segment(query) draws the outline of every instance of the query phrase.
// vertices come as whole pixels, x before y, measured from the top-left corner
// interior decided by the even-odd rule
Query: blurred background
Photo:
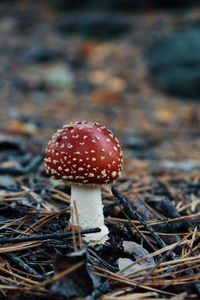
[[[126,166],[123,175],[135,177],[135,172],[143,173],[152,168],[156,170],[168,169],[172,170],[191,171],[199,170],[200,164],[199,156],[200,142],[200,109],[199,105],[200,95],[200,11],[199,0],[168,0],[164,1],[152,0],[39,0],[32,1],[26,0],[0,0],[0,119],[1,125],[0,146],[11,138],[25,136],[29,141],[30,151],[40,152],[54,131],[62,125],[74,121],[87,120],[100,122],[112,130],[119,139],[124,150]]]

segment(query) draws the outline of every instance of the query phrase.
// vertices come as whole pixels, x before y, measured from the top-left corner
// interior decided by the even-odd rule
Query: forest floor
[[[181,14],[177,20],[177,14],[170,12],[148,12],[126,15],[133,29],[122,36],[106,41],[98,41],[86,39],[80,36],[63,35],[56,28],[56,23],[61,14],[49,8],[45,1],[35,4],[31,1],[18,1],[13,3],[5,1],[0,8],[0,87],[0,120],[1,124],[0,139],[0,299],[63,299],[72,297],[114,299],[200,299],[200,289],[199,221],[200,213],[200,107],[198,102],[176,98],[161,91],[152,80],[145,63],[145,52],[154,39],[182,24],[189,24],[199,19],[200,10],[191,10]],[[70,214],[70,188],[62,185],[53,186],[45,171],[43,162],[46,145],[53,133],[64,124],[81,120],[96,121],[111,129],[120,141],[125,161],[121,178],[115,183],[114,196],[109,186],[102,187],[105,221],[110,230],[110,240],[102,247],[89,247],[78,237],[71,236],[59,238],[51,237],[47,239],[44,235],[69,231],[68,222]],[[51,55],[47,62],[38,61],[29,49],[42,45],[43,49],[35,49],[40,53],[51,49]],[[29,240],[15,239],[29,236]],[[43,234],[39,240],[34,234]],[[133,207],[127,206],[127,198]]]

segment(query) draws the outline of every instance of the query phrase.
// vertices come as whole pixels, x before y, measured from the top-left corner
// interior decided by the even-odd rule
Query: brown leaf
[[[124,100],[120,95],[114,92],[107,90],[95,90],[90,96],[90,100],[92,103],[105,105],[106,104],[122,104]]]

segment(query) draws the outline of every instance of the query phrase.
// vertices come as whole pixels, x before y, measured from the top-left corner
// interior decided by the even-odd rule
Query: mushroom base
[[[101,229],[101,232],[84,235],[83,239],[90,244],[103,244],[108,238],[108,228],[104,225],[104,221],[103,208],[101,196],[101,191],[99,187],[80,186],[74,183],[71,187],[71,214],[70,223],[76,226],[80,226],[82,229],[86,229],[98,227]]]

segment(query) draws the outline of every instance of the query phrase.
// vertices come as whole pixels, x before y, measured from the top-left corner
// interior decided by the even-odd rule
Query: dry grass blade
[[[72,272],[79,268],[83,265],[84,265],[84,262],[80,262],[63,271],[57,274],[56,274],[52,277],[40,283],[38,283],[33,286],[29,288],[25,288],[26,290],[30,290],[31,288],[31,290],[36,289],[36,290],[40,287],[45,286],[47,284],[52,283],[52,282],[60,279],[65,276],[70,274]]]
[[[156,220],[150,220],[146,221],[147,223],[151,225],[166,224],[179,221],[184,220],[195,218],[199,218],[200,217],[200,213],[195,213],[197,214],[192,214],[185,216],[183,216],[175,218],[164,220],[154,221]],[[110,221],[115,221],[123,223],[129,223],[129,220],[125,219],[118,218],[114,217],[111,217],[107,220]],[[138,223],[139,227],[143,227],[143,225],[140,225],[140,222],[136,220],[132,220],[130,221],[137,225]]]
[[[70,196],[67,194],[61,191],[56,189],[52,189],[51,191],[53,192],[52,197],[65,203],[70,204]]]
[[[161,273],[168,270],[173,269],[175,269],[179,267],[183,267],[191,264],[198,263],[196,264],[200,263],[200,257],[199,259],[183,262],[178,263],[173,261],[164,262],[160,264],[159,268],[152,273],[154,274]],[[154,265],[149,265],[149,266],[142,268],[128,274],[128,275],[130,279],[135,277],[137,273],[141,273],[146,271],[154,267],[152,266]],[[186,268],[184,269],[179,271],[175,271],[174,273],[177,273],[183,272],[188,269]],[[191,268],[196,268],[199,266],[197,265],[198,266],[194,266]],[[168,274],[165,274],[161,276],[168,276]],[[146,273],[139,275],[142,276]],[[182,261],[182,259],[177,260],[180,261]],[[169,274],[173,274],[173,272],[169,272],[171,273]]]
[[[74,222],[74,207],[71,207],[71,211],[72,225],[71,224],[72,236],[73,248],[74,252],[77,252],[78,249],[77,246],[75,232],[75,226],[72,224],[76,224]]]
[[[18,273],[26,276],[27,277],[32,277],[38,279],[38,277],[38,276],[27,272],[25,272],[14,267],[10,265],[9,268],[9,270],[15,272],[13,273]],[[41,278],[41,276],[39,276],[39,278]]]
[[[17,274],[18,273],[14,273],[9,270],[6,269],[2,267],[0,267],[0,271],[5,273],[11,276],[12,277],[22,280],[24,282],[28,283],[32,285],[37,284],[37,281],[32,280]]]
[[[33,191],[30,190],[25,190],[27,191],[23,191],[12,193],[1,194],[0,197],[4,197],[7,198],[8,197],[21,196],[29,194]]]
[[[17,281],[13,279],[10,279],[7,281],[12,282],[18,284],[23,284],[23,287],[20,287],[20,291],[21,290],[23,290],[23,292],[27,293],[31,291],[44,291],[44,289],[42,287],[54,281],[58,280],[74,271],[78,268],[82,266],[84,263],[85,262],[80,262],[65,270],[42,282],[38,283],[38,282],[20,275],[4,268],[0,267],[0,271],[5,273],[9,275],[14,278],[16,278],[20,280],[20,282]],[[4,289],[10,289],[10,286],[2,285],[0,285],[0,289],[1,287]],[[18,286],[12,286],[11,290],[18,290],[19,288]]]
[[[143,284],[146,285],[150,284],[152,286],[157,286],[174,285],[180,285],[191,284],[199,282],[197,279],[200,279],[200,275],[199,274],[195,274],[197,275],[185,276],[179,277],[175,279],[170,279],[160,280],[148,282],[148,280]]]
[[[189,235],[185,237],[177,243],[176,244],[174,247],[171,247],[164,256],[160,258],[156,265],[151,268],[147,274],[145,274],[143,278],[142,277],[138,284],[138,287],[142,285],[140,284],[146,283],[146,281],[148,281],[149,276],[152,275],[155,270],[159,268],[160,264],[165,260],[165,258],[171,254],[177,246],[178,246],[192,234],[187,234]]]
[[[23,291],[24,288],[22,287],[11,286],[0,284],[0,290],[18,290]]]
[[[117,291],[108,294],[102,297],[102,300],[148,300],[155,299],[155,296],[157,300],[161,300],[164,298],[159,298],[157,297],[157,293],[153,292],[139,293],[129,293],[129,289],[124,289],[122,292],[122,290],[115,292]],[[124,295],[120,295],[125,292],[126,294]]]
[[[142,261],[147,259],[158,255],[164,252],[170,251],[171,249],[175,249],[177,246],[187,244],[188,241],[184,239],[178,242],[165,247],[163,247],[163,248],[153,252],[154,253],[151,253],[135,261],[126,267],[121,270],[120,272],[122,272],[126,270],[136,264],[140,263]],[[129,276],[133,273],[131,273],[126,276]],[[190,235],[191,235],[190,233],[187,237]],[[172,263],[174,261],[173,259]]]
[[[76,201],[74,201],[75,214],[77,222],[78,228],[77,227],[78,233],[78,238],[80,250],[83,246],[82,239],[82,237],[80,231],[80,227],[81,229],[80,225],[78,212],[77,208]]]
[[[53,198],[60,201],[65,203],[70,204],[70,200],[67,199],[58,194],[53,194],[52,197]]]
[[[200,278],[200,273],[195,273],[189,274],[182,276],[178,276],[175,278],[170,278],[164,279],[167,277],[180,274],[188,270],[195,270],[199,268],[200,256],[196,256],[194,257],[180,258],[176,260],[173,260],[165,262],[161,261],[165,258],[161,259],[158,264],[154,266],[150,266],[143,268],[131,273],[126,276],[120,274],[116,274],[110,271],[101,268],[96,266],[91,266],[98,271],[94,271],[94,274],[101,276],[105,278],[136,287],[136,286],[148,289],[148,290],[160,293],[167,293],[153,288],[157,286],[176,285],[180,285],[197,283]],[[170,252],[174,250],[177,246],[182,245],[186,245],[191,244],[191,241],[194,242],[194,233],[190,233],[180,241],[169,246],[165,247],[165,251]],[[189,264],[193,266],[186,267],[180,270],[176,270],[173,272],[169,272],[165,274],[157,275],[156,274],[173,268],[182,267]],[[132,265],[150,256],[155,255],[155,252],[133,263]],[[140,273],[137,277],[132,275],[135,274]],[[148,274],[144,272],[150,270]],[[191,236],[191,240],[187,239]],[[126,278],[131,275],[133,277]],[[162,248],[160,251],[164,252]],[[194,263],[198,263],[195,266]]]
[[[0,253],[8,253],[24,250],[35,247],[39,246],[42,243],[35,241],[29,241],[31,242],[18,243],[20,244],[6,246],[0,247]]]
[[[6,277],[2,275],[0,275],[0,280],[7,281],[9,283],[15,283],[17,287],[17,285],[22,285],[22,281],[20,281],[22,280],[18,281],[15,279],[9,278],[11,277]],[[31,285],[24,282],[23,285],[25,286],[29,286]]]
[[[170,276],[173,276],[187,271],[188,270],[193,270],[198,269],[199,265],[195,265],[195,266],[188,267],[177,271],[172,271],[169,273],[167,273],[160,275],[157,276],[154,274],[159,273],[160,273],[164,271],[170,270],[171,268],[170,266],[168,267],[155,270],[155,272],[153,272],[152,276],[149,276],[148,279],[149,280],[161,279],[169,276],[170,273]],[[142,276],[146,275],[144,274],[142,274],[136,277]],[[135,279],[137,278],[133,276],[132,278],[131,276],[131,279]],[[180,264],[179,267],[182,267],[183,265],[184,264]],[[177,265],[173,267],[173,268],[177,268]]]
[[[55,218],[59,213],[60,212],[51,212],[51,213],[45,216],[39,220],[37,221],[28,228],[22,233],[19,235],[18,236],[18,237],[22,237],[24,234],[31,233],[34,231],[38,230],[39,229],[44,225]]]
[[[123,213],[126,217],[130,224],[135,230],[135,231],[139,233],[146,243],[155,251],[155,248],[152,243],[153,241],[154,240],[150,237],[147,238],[141,230],[140,232],[139,226],[136,226],[131,220],[124,210],[123,211]],[[122,209],[123,209],[121,203],[120,205]],[[149,235],[149,232],[148,233]]]
[[[54,210],[53,212],[47,209],[36,208],[32,210],[31,209],[31,214],[34,214],[42,216],[52,215],[52,212],[54,215],[54,213],[58,214],[55,216],[58,216],[67,212],[68,208],[66,208],[59,210]]]
[[[22,217],[12,221],[5,224],[0,227],[0,230],[11,227],[13,225],[19,222],[23,221],[27,219],[27,216],[23,216],[25,217]]]
[[[11,202],[22,201],[26,198],[18,197],[14,197],[16,198],[4,198],[0,199],[0,202]]]
[[[174,294],[172,293],[160,290],[147,285],[140,284],[139,285],[137,281],[130,280],[125,277],[121,276],[122,277],[114,276],[117,274],[110,272],[113,274],[111,275],[106,275],[102,273],[93,271],[93,274],[109,279],[115,282],[122,283],[128,286],[132,286],[134,287],[138,285],[139,287],[152,291],[163,294],[168,295],[169,295],[173,296]],[[99,268],[103,271],[101,272],[107,273],[110,271]],[[96,266],[95,267],[96,269]]]

